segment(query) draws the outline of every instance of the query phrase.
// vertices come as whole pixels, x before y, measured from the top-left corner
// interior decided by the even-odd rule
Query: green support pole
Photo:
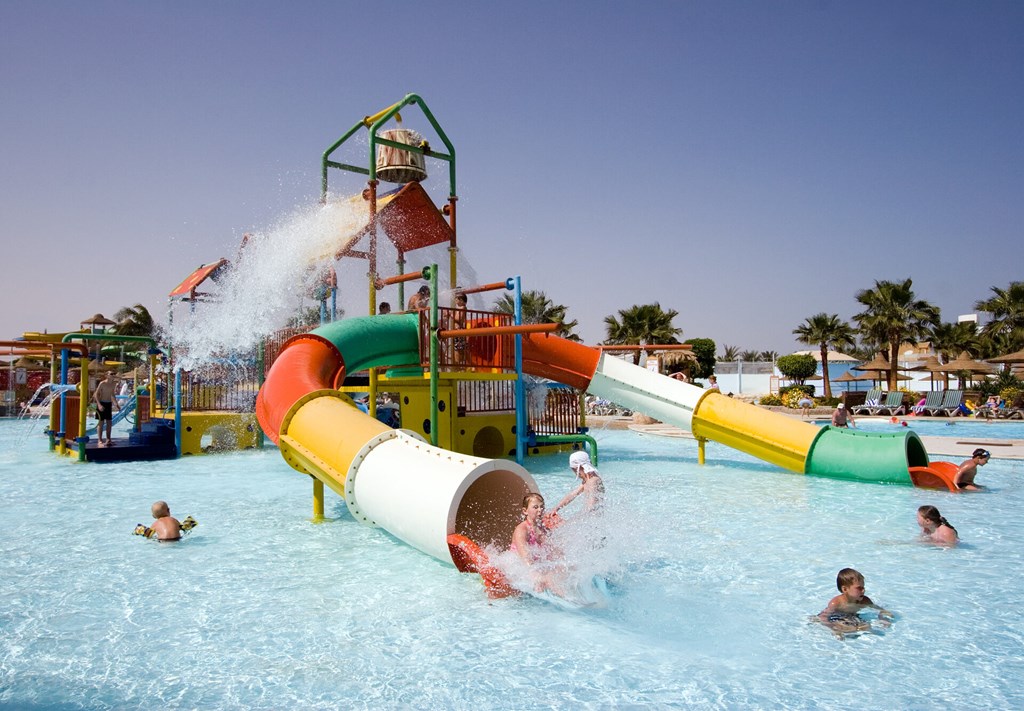
[[[596,441],[592,436],[580,433],[575,435],[536,435],[535,440],[537,444],[565,444],[584,443],[589,445],[591,449],[591,458],[594,465],[598,466],[598,446]]]
[[[429,279],[431,290],[429,325],[429,353],[430,375],[430,440],[432,445],[438,446],[438,378],[439,374],[438,361],[438,310],[437,275],[438,269],[436,263],[422,269],[425,278]]]

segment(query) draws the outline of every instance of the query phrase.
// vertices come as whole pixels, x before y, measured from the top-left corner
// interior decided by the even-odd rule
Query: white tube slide
[[[691,430],[692,416],[700,401],[709,391],[653,372],[603,352],[589,387],[591,391],[618,404],[681,428]]]
[[[522,497],[529,491],[537,491],[536,482],[526,469],[513,462],[478,458],[434,447],[409,431],[390,431],[366,443],[354,459],[345,478],[345,498],[348,508],[356,519],[382,528],[409,545],[440,560],[451,560],[448,537],[453,530],[482,545],[495,544],[505,546],[520,517]]]

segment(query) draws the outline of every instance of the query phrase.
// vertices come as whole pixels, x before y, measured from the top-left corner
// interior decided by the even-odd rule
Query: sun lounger
[[[945,390],[945,395],[941,406],[929,413],[938,416],[952,417],[960,414],[960,407],[963,403],[964,397],[964,391],[956,389]]]
[[[1024,408],[1021,408],[1006,406],[997,411],[997,418],[1002,419],[1020,419],[1024,420]]]
[[[872,389],[867,392],[865,403],[851,408],[851,412],[855,415],[864,414],[873,414],[871,410],[878,407],[880,403],[883,394],[881,389]]]
[[[977,418],[990,419],[998,419],[1005,408],[1005,402],[1001,400],[996,404],[992,404],[990,401],[977,407],[974,411],[973,415]]]
[[[940,390],[930,391],[926,394],[925,401],[922,405],[916,405],[910,409],[915,414],[920,415],[929,414],[929,412],[940,408],[944,399],[945,391]]]
[[[899,391],[893,391],[888,393],[884,401],[880,406],[873,408],[870,414],[875,415],[885,415],[894,416],[905,413],[905,409],[903,405],[903,393]]]

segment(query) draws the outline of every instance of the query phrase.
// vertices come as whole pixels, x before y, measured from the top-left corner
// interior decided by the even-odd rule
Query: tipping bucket
[[[376,166],[377,177],[384,182],[398,183],[419,182],[427,177],[424,158],[422,154],[403,150],[386,145],[379,145],[377,149]],[[422,141],[422,137],[413,130],[399,128],[381,131],[379,137],[408,145],[417,145]]]

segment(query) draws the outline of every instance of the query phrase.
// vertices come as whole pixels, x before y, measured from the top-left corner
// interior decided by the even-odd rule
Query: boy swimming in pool
[[[877,610],[879,621],[886,626],[892,621],[893,613],[877,605],[865,594],[865,579],[861,573],[851,568],[845,568],[838,572],[836,584],[840,594],[832,598],[824,610],[818,615],[818,619],[838,636],[853,632],[866,631],[871,629],[870,623],[857,615],[861,609],[869,608]]]
[[[989,462],[991,455],[989,451],[982,448],[978,448],[973,451],[972,458],[964,461],[959,467],[954,479],[954,484],[961,490],[976,491],[982,490],[986,488],[974,482],[978,472],[978,468],[985,465]]]
[[[155,532],[155,537],[160,541],[177,541],[181,539],[182,525],[178,520],[170,515],[169,507],[167,503],[161,500],[154,503],[151,508],[152,515],[155,520],[150,528]]]

